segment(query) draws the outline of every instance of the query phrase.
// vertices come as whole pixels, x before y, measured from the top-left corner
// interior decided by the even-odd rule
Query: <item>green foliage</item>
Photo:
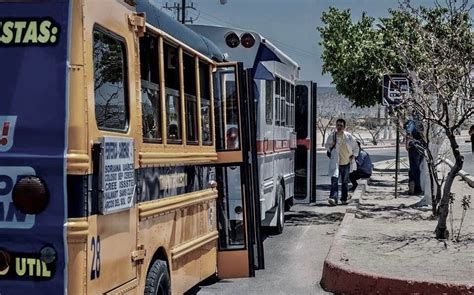
[[[337,91],[347,97],[354,102],[356,106],[371,106],[381,99],[381,66],[374,53],[384,49],[380,46],[382,42],[381,34],[373,28],[374,19],[363,14],[361,20],[352,24],[350,10],[345,10],[341,11],[332,7],[328,11],[323,13],[322,19],[326,26],[318,28],[322,38],[323,53],[322,58],[324,62],[323,67],[323,73],[330,73],[336,86]]]
[[[322,15],[323,27],[318,27],[322,40],[320,44],[323,48],[323,73],[330,73],[339,93],[345,95],[357,106],[371,106],[381,101],[382,81],[383,75],[389,73],[410,73],[415,72],[418,78],[434,82],[422,91],[431,91],[440,77],[444,80],[458,80],[466,71],[464,59],[473,55],[473,39],[469,14],[466,10],[451,11],[445,7],[437,6],[433,8],[411,8],[408,0],[400,10],[389,10],[389,17],[379,19],[377,23],[374,18],[368,16],[364,13],[360,19],[353,23],[350,10],[339,10],[332,7]],[[445,83],[443,93],[455,93],[460,86],[454,83]]]

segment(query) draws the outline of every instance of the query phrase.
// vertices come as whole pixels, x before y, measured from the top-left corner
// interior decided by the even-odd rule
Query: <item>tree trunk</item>
[[[448,174],[443,190],[443,194],[440,203],[439,208],[438,223],[435,231],[437,239],[447,239],[449,235],[446,225],[448,213],[449,213],[449,197],[454,179],[459,171],[462,169],[464,160],[459,150],[459,147],[457,143],[454,135],[451,130],[447,130],[447,136],[450,142],[451,148],[453,152],[455,159],[455,163]]]
[[[326,136],[325,137],[326,133],[327,132],[323,132],[322,135],[322,147],[324,147],[325,146]]]

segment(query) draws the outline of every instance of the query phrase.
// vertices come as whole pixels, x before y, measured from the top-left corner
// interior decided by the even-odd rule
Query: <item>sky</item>
[[[187,0],[187,4],[194,2],[195,11],[189,11],[189,16],[196,19],[193,23],[200,24],[209,24],[236,27],[256,31],[268,39],[299,64],[300,68],[300,80],[312,80],[318,83],[318,86],[330,86],[332,80],[330,75],[322,75],[322,62],[321,58],[322,49],[320,45],[320,35],[316,28],[322,26],[321,17],[323,11],[327,11],[331,6],[341,9],[351,9],[353,19],[359,19],[364,11],[374,18],[388,16],[388,8],[398,8],[398,0],[227,0],[226,5],[221,5],[219,0]],[[435,0],[414,0],[415,4],[427,6],[431,6]],[[164,4],[172,5],[174,1],[160,0]]]

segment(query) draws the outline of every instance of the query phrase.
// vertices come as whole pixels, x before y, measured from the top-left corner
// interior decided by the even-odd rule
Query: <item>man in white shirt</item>
[[[334,205],[338,204],[338,182],[341,181],[341,198],[340,200],[342,204],[347,204],[348,196],[348,191],[349,173],[357,169],[355,158],[359,152],[359,148],[353,136],[349,133],[345,131],[346,123],[344,119],[338,119],[336,122],[336,131],[333,131],[329,136],[326,142],[325,147],[330,154],[330,158],[328,175],[331,176],[331,187],[330,194],[328,201],[330,205]]]

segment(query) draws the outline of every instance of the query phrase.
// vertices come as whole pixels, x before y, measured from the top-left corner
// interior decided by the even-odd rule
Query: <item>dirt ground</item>
[[[474,190],[457,176],[452,189],[456,196],[452,212],[454,233],[457,237],[462,215],[461,200],[464,195],[471,195],[471,207],[466,211],[458,241],[449,240],[441,241],[435,239],[434,230],[438,221],[432,216],[431,207],[412,207],[422,196],[409,196],[405,193],[408,189],[406,184],[401,184],[401,195],[395,200],[394,195],[394,183],[393,174],[376,174],[368,184],[366,192],[360,199],[360,203],[353,222],[346,232],[343,252],[344,263],[363,270],[391,277],[405,278],[413,280],[432,280],[446,282],[455,282],[474,285]],[[448,218],[447,226],[451,233],[451,225]],[[401,181],[406,183],[406,174]]]

